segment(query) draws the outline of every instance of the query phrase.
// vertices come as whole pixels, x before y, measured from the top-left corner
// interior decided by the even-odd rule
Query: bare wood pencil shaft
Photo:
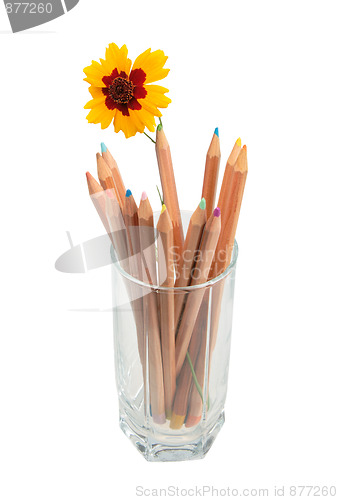
[[[157,423],[161,424],[165,423],[164,387],[160,332],[158,312],[158,306],[156,294],[152,290],[143,297],[146,344],[148,348],[149,382],[150,400],[153,420]],[[155,241],[153,219],[153,213],[148,198],[141,200],[139,211],[139,219],[140,245],[143,265],[142,268],[142,279],[147,283],[157,285],[156,268]]]
[[[156,141],[156,146],[155,146],[163,194],[164,202],[169,212],[173,228],[173,234],[177,264],[178,267],[180,264],[184,241],[184,237],[180,211],[172,161],[170,149],[169,145],[164,133],[163,128],[157,128]]]
[[[219,137],[214,133],[212,140],[207,153],[206,160],[204,177],[202,193],[202,197],[206,200],[206,206],[207,218],[210,217],[214,208],[215,202],[219,169],[221,155],[220,152]]]
[[[224,258],[224,250],[226,246],[226,232],[225,227],[231,211],[231,204],[229,203],[230,193],[230,188],[234,171],[234,167],[242,147],[240,147],[241,142],[239,138],[234,145],[227,162],[220,192],[218,203],[218,207],[220,208],[222,215],[222,227],[218,243],[215,254],[215,258],[210,273],[210,279],[215,277],[222,272],[222,264],[221,259]]]
[[[191,387],[194,383],[190,364],[186,358],[178,378],[173,408],[173,415],[169,426],[174,429],[179,429],[183,425],[186,414],[187,414],[189,398],[191,391]],[[201,341],[202,334],[201,327],[204,321],[202,321],[204,312],[201,307],[196,321],[189,346],[189,353],[192,364],[195,368]]]
[[[202,235],[206,222],[205,200],[203,199],[191,217],[187,233],[185,240],[182,254],[181,265],[178,271],[175,287],[184,287],[189,286],[192,278],[192,272],[200,245]],[[175,293],[175,331],[177,330],[185,299],[187,294],[183,292],[181,293]]]
[[[119,194],[113,177],[111,171],[106,163],[102,157],[98,152],[96,156],[97,160],[97,167],[98,175],[100,182],[100,183],[104,190],[113,188],[115,191],[116,196],[120,206],[122,207],[122,201]]]
[[[172,291],[160,290],[160,309],[161,341],[164,379],[165,401],[165,409],[166,417],[170,419],[172,412],[172,407],[176,386],[175,353],[175,336],[174,313],[174,297]],[[163,204],[162,212],[157,225],[158,235],[158,257],[159,285],[166,287],[174,287],[174,265],[172,252],[173,246],[173,232],[172,225],[168,211]]]
[[[221,223],[220,212],[217,208],[209,219],[205,227],[199,253],[200,257],[195,267],[192,280],[191,285],[197,285],[207,281],[210,269],[221,228]],[[177,335],[176,340],[176,371],[178,375],[182,367],[185,358],[198,312],[204,296],[204,291],[199,289],[189,292]]]
[[[88,171],[86,174],[88,188],[91,199],[96,210],[101,220],[106,231],[112,242],[113,242],[110,232],[110,228],[108,220],[106,214],[106,199],[105,194],[103,189],[100,185]]]
[[[126,234],[128,253],[129,266],[130,274],[139,280],[143,279],[142,278],[140,252],[140,242],[139,231],[138,210],[135,201],[130,191],[129,190],[129,195],[124,197],[123,216],[126,228]],[[136,319],[136,326],[138,338],[138,347],[143,370],[144,382],[146,379],[145,348],[144,330],[143,301],[142,297],[139,297],[139,289],[136,284],[131,284],[131,288],[133,300],[133,308]]]
[[[102,156],[105,161],[108,165],[111,170],[112,174],[120,199],[123,200],[125,195],[126,191],[121,174],[120,173],[118,166],[115,160],[108,149],[106,151],[102,153]]]
[[[215,277],[226,269],[230,264],[235,237],[247,174],[248,170],[247,161],[247,153],[246,146],[243,147],[233,168],[233,173],[228,186],[227,201],[225,208],[228,216],[223,227],[223,245],[216,255],[217,261],[217,267],[213,269],[214,274],[210,277]],[[211,329],[210,338],[209,363],[211,363],[211,358],[216,344],[219,321],[221,310],[221,304],[225,283],[225,279],[216,288],[213,293],[213,299],[211,311]]]

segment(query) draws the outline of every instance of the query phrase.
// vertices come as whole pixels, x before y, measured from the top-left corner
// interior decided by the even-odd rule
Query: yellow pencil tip
[[[181,416],[174,413],[173,414],[171,418],[170,425],[171,430],[172,429],[180,429],[184,423],[185,415]]]
[[[236,143],[240,148],[241,146],[241,138],[239,137],[236,142]]]
[[[166,206],[164,203],[162,206],[161,214],[166,210]]]

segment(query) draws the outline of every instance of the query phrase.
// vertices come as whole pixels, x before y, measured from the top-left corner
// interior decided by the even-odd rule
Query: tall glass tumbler
[[[150,285],[135,278],[126,271],[124,265],[120,263],[112,246],[112,261],[113,314],[116,382],[119,400],[120,428],[148,461],[177,461],[204,458],[224,422],[224,405],[226,397],[230,352],[235,276],[238,248],[235,241],[231,263],[220,276],[199,285],[179,288]],[[175,353],[175,341],[168,341],[168,327],[171,323],[179,303],[180,311],[178,323],[174,324],[176,333],[185,313],[185,347],[180,346],[182,363],[177,364],[177,350]],[[185,233],[188,226],[191,213],[182,211],[182,220]]]

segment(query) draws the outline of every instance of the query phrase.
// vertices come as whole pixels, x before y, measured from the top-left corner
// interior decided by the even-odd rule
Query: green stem
[[[197,378],[192,362],[188,350],[186,356],[191,370],[192,372],[193,379],[196,386],[196,388],[202,400],[202,404],[203,402],[203,395],[202,390],[197,379]]]
[[[159,189],[157,185],[156,186],[160,199],[161,203],[162,206],[164,204],[163,197],[162,197]]]
[[[163,127],[162,121],[160,116],[159,118],[159,121],[161,126]]]
[[[151,138],[146,132],[143,132],[145,136],[149,138],[155,145],[156,143],[156,141]]]

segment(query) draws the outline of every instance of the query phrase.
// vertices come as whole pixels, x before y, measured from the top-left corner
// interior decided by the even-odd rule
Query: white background
[[[337,125],[338,107],[337,46],[337,3],[333,1],[312,2],[237,1],[233,2],[80,0],[80,4],[64,17],[26,33],[11,35],[4,8],[0,6],[1,78],[1,242],[0,433],[0,500],[136,498],[136,487],[157,488],[173,485],[183,488],[206,485],[218,488],[272,488],[276,485],[338,485],[337,470],[337,253]],[[219,126],[222,152],[222,172],[233,143],[239,135],[248,148],[249,174],[237,236],[239,247],[229,387],[225,410],[226,422],[207,457],[199,462],[148,464],[120,431],[114,374],[111,312],[73,312],[76,308],[110,308],[110,272],[108,267],[82,275],[65,275],[54,270],[55,259],[70,247],[65,233],[70,230],[74,245],[101,234],[100,222],[88,197],[84,171],[95,173],[95,154],[103,139],[119,163],[127,186],[132,189],[137,200],[146,189],[154,208],[160,208],[155,188],[159,181],[153,145],[144,135],[126,140],[123,135],[86,123],[84,105],[90,99],[82,70],[91,60],[104,56],[105,47],[111,42],[127,45],[132,59],[148,47],[165,50],[171,72],[163,84],[169,88],[172,103],[164,112],[163,122],[172,150],[181,208],[193,210],[200,199],[205,156],[215,126]]]

